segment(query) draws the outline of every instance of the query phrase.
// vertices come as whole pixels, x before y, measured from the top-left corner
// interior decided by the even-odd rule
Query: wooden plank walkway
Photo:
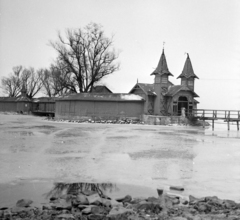
[[[191,115],[193,117],[203,121],[203,128],[205,125],[205,120],[211,120],[212,122],[212,128],[214,131],[214,121],[217,120],[224,120],[224,122],[227,122],[228,128],[229,131],[230,129],[230,122],[236,122],[238,132],[239,130],[240,112],[240,111],[236,110],[220,110],[202,109],[193,109]]]

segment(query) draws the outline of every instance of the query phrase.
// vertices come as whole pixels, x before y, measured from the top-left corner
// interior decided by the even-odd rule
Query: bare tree
[[[10,73],[8,77],[2,77],[1,82],[1,87],[3,91],[3,93],[7,94],[10,97],[15,97],[19,96],[19,95],[21,91],[21,77],[20,79],[21,74],[23,71],[23,67],[21,66],[17,66],[12,68],[12,73]]]
[[[48,69],[45,69],[42,74],[41,78],[43,87],[43,91],[47,96],[51,97],[60,96],[68,93],[71,92],[71,88],[75,89],[75,86],[72,86],[72,81],[69,74],[67,74],[64,72],[64,68],[59,68],[59,64],[58,66],[50,65],[52,66]],[[75,90],[72,92],[76,92]]]
[[[23,71],[21,76],[22,84],[24,84],[27,90],[27,97],[31,99],[32,98],[41,90],[42,86],[41,75],[42,75],[44,70],[42,69],[37,70],[37,72],[33,67],[29,67],[31,68],[25,69]]]
[[[72,30],[68,29],[66,32],[66,36],[65,38],[58,34],[58,41],[54,42],[50,40],[50,45],[57,51],[58,55],[57,62],[59,70],[62,74],[67,76],[67,81],[62,82],[64,87],[68,90],[74,92],[91,92],[92,89],[95,83],[99,82],[102,78],[108,75],[113,73],[119,69],[119,64],[115,62],[118,57],[118,55],[112,47],[113,41],[113,37],[109,38],[105,36],[101,26],[95,23],[91,23],[82,29]],[[65,77],[61,78],[65,80]]]
[[[33,98],[40,90],[42,86],[42,82],[40,77],[42,73],[42,70],[35,71],[34,68],[31,67],[27,69],[28,68],[24,68],[21,66],[15,66],[17,67],[13,67],[13,73],[10,73],[8,77],[3,77],[1,80],[1,87],[4,93],[8,95],[10,97],[18,97],[21,93],[21,92],[23,85],[24,85],[27,91],[27,94],[26,94],[28,98]]]

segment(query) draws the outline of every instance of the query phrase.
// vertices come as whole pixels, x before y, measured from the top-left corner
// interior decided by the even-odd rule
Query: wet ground
[[[194,127],[180,126],[121,125],[107,124],[84,124],[47,121],[40,117],[17,115],[0,114],[0,206],[14,204],[18,199],[27,198],[37,202],[44,201],[46,194],[52,190],[55,182],[74,183],[110,183],[115,186],[108,192],[115,196],[130,194],[134,196],[157,196],[156,188],[163,188],[168,191],[170,186],[182,186],[185,190],[181,193],[187,195],[191,194],[197,197],[215,195],[224,199],[232,199],[240,202],[240,133],[236,131],[236,126],[231,125],[231,130],[227,132],[227,125],[214,125],[218,128],[213,132],[210,128],[206,129]]]

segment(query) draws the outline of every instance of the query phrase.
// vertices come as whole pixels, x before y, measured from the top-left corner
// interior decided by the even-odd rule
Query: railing
[[[193,112],[193,116],[202,119],[200,118],[211,119],[223,119],[227,120],[234,121],[240,120],[240,111],[236,110],[219,110],[197,109],[193,109],[192,112]]]
[[[214,131],[214,121],[219,119],[224,121],[227,122],[228,128],[229,131],[230,129],[230,122],[236,122],[237,126],[237,130],[239,131],[240,112],[240,111],[236,110],[220,110],[202,109],[194,109],[193,108],[192,113],[188,113],[188,116],[190,116],[194,118],[198,118],[199,120],[203,120],[203,128],[205,125],[205,120],[212,120],[212,128]]]

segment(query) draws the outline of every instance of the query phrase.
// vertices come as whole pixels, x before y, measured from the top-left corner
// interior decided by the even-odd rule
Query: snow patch
[[[133,94],[129,94],[123,95],[123,93],[120,97],[121,99],[126,100],[143,100],[143,98],[141,96]]]

